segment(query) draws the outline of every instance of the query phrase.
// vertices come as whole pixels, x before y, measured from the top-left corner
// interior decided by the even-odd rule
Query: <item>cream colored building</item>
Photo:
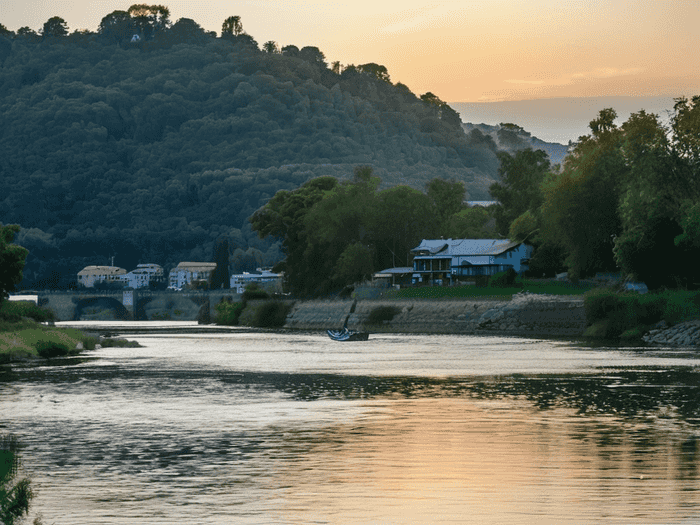
[[[108,283],[121,282],[122,276],[127,273],[125,269],[112,266],[87,266],[77,274],[78,276],[78,282],[85,287],[92,288],[97,282],[104,282]]]
[[[172,269],[169,274],[169,288],[174,289],[180,289],[191,284],[196,281],[204,281],[208,282],[212,273],[216,268],[216,263],[200,262],[180,262],[177,267]]]
[[[150,263],[148,264],[138,264],[136,269],[133,270],[121,277],[126,286],[134,289],[143,288],[148,288],[152,282],[162,282],[164,279],[164,272],[162,267],[157,264]]]

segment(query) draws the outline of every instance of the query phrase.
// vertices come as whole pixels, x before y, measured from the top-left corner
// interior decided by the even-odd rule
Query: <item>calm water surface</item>
[[[130,336],[145,347],[134,349],[106,348],[50,366],[16,366],[0,385],[0,430],[15,432],[26,445],[24,463],[37,491],[33,513],[42,512],[45,524],[122,524],[191,523],[294,524],[477,523],[481,524],[696,523],[700,522],[700,352],[691,349],[595,348],[569,342],[495,337],[374,335],[367,342],[337,343],[320,334],[240,333],[141,334]]]

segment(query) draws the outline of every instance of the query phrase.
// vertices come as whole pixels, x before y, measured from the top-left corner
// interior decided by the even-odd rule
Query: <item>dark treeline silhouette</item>
[[[212,260],[216,240],[227,239],[231,271],[251,270],[281,260],[279,240],[259,240],[246,220],[280,189],[292,190],[314,177],[327,176],[349,179],[357,165],[371,165],[386,187],[405,184],[420,190],[435,177],[463,182],[469,199],[489,199],[488,188],[498,175],[497,143],[477,130],[466,133],[456,112],[431,92],[417,97],[405,85],[392,83],[385,67],[374,63],[355,66],[328,65],[324,54],[316,47],[279,46],[269,41],[260,49],[254,38],[243,31],[240,16],[225,19],[220,37],[187,18],[171,23],[167,7],[139,5],[105,15],[97,31],[71,31],[63,19],[53,16],[38,33],[26,27],[14,32],[0,26],[0,111],[3,123],[0,133],[0,222],[21,224],[17,242],[29,249],[23,288],[66,287],[84,265],[113,263],[129,269],[143,261],[172,266],[183,260]]]

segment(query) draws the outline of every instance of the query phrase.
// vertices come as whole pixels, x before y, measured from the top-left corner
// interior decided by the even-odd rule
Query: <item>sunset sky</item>
[[[329,62],[338,60],[343,64],[379,63],[387,66],[392,81],[405,83],[416,94],[431,91],[447,102],[492,102],[567,97],[632,96],[636,97],[693,95],[700,92],[699,52],[700,2],[693,0],[658,1],[640,0],[549,0],[375,1],[290,0],[286,1],[241,0],[237,2],[177,0],[158,0],[170,8],[173,23],[181,17],[192,18],[206,29],[219,33],[224,18],[239,14],[245,30],[261,44],[272,39],[280,45],[318,46]],[[102,17],[116,9],[125,10],[136,1],[92,0],[0,0],[0,22],[13,31],[24,25],[37,30],[52,16],[64,17],[70,29],[96,30]]]

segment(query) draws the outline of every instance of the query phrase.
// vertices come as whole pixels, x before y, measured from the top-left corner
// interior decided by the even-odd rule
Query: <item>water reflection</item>
[[[0,383],[1,426],[17,433],[28,446],[26,458],[38,488],[37,506],[51,523],[588,523],[650,523],[691,521],[700,517],[698,362],[693,353],[620,349],[593,349],[557,342],[443,337],[435,345],[435,338],[387,338],[370,346],[325,347],[317,337],[244,334],[236,336],[141,337],[143,349],[102,349],[88,359],[13,368],[11,382]],[[501,371],[497,374],[464,373],[484,369]]]

